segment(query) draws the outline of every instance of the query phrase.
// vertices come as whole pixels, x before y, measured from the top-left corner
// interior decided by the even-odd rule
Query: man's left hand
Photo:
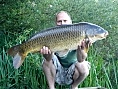
[[[84,39],[81,43],[81,45],[78,45],[77,52],[77,58],[79,62],[83,62],[87,57],[87,54],[89,47],[93,44],[89,41],[91,40],[86,40]]]

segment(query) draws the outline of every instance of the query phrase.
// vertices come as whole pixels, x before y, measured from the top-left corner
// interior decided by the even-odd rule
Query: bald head
[[[61,12],[57,13],[56,18],[56,25],[63,25],[68,24],[72,24],[72,21],[70,16],[67,12],[63,11],[59,11]]]

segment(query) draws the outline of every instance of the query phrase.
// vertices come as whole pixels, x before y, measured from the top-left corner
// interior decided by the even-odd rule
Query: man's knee
[[[83,73],[79,74],[87,77],[89,74],[89,70],[87,68]]]
[[[50,62],[45,60],[43,63],[42,68],[45,73],[46,74],[50,73],[49,72],[54,76],[56,72],[56,69],[53,63],[54,62]]]
[[[88,61],[84,61],[83,66],[84,68],[82,69],[84,69],[82,73],[83,75],[88,76],[89,74],[90,67],[90,63]]]
[[[81,74],[87,76],[89,75],[90,65],[91,64],[87,61],[84,61],[80,63],[79,62],[76,64],[76,68],[77,68],[80,74],[81,76]]]
[[[75,66],[73,77],[74,81],[75,80],[80,76],[80,74],[77,68]]]
[[[45,67],[50,68],[52,66],[53,66],[52,60],[49,61],[45,60],[44,60],[42,64],[43,70]]]

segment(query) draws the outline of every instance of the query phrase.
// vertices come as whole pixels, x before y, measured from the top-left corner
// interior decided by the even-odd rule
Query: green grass
[[[3,47],[2,54],[0,55],[0,59],[3,59],[1,60],[0,61],[0,89],[25,89],[23,88],[30,89],[47,89],[48,86],[47,85],[46,79],[42,70],[42,62],[41,57],[38,53],[36,54],[29,54],[27,58],[25,60],[22,66],[18,69],[14,69],[12,64],[12,60],[10,56],[9,58]],[[91,64],[91,68],[89,76],[86,78],[84,82],[79,85],[79,87],[96,87],[96,86],[100,87],[105,87],[109,89],[117,89],[118,87],[117,82],[118,84],[118,68],[117,66],[118,62],[113,59],[109,62],[103,60],[101,56],[97,55],[98,54],[94,52],[96,51],[90,50],[88,56],[89,56],[88,59],[89,60]],[[61,86],[57,85],[57,89],[64,89],[69,86]],[[93,49],[92,47],[91,49]]]

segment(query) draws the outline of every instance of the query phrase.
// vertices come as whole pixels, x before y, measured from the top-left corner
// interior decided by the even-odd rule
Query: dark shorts
[[[56,69],[56,75],[55,79],[56,83],[60,84],[61,85],[65,85],[63,84],[69,85],[73,83],[73,76],[76,62],[72,64],[69,68],[64,68],[60,63],[56,55],[54,55],[52,59],[53,61],[53,63]]]

